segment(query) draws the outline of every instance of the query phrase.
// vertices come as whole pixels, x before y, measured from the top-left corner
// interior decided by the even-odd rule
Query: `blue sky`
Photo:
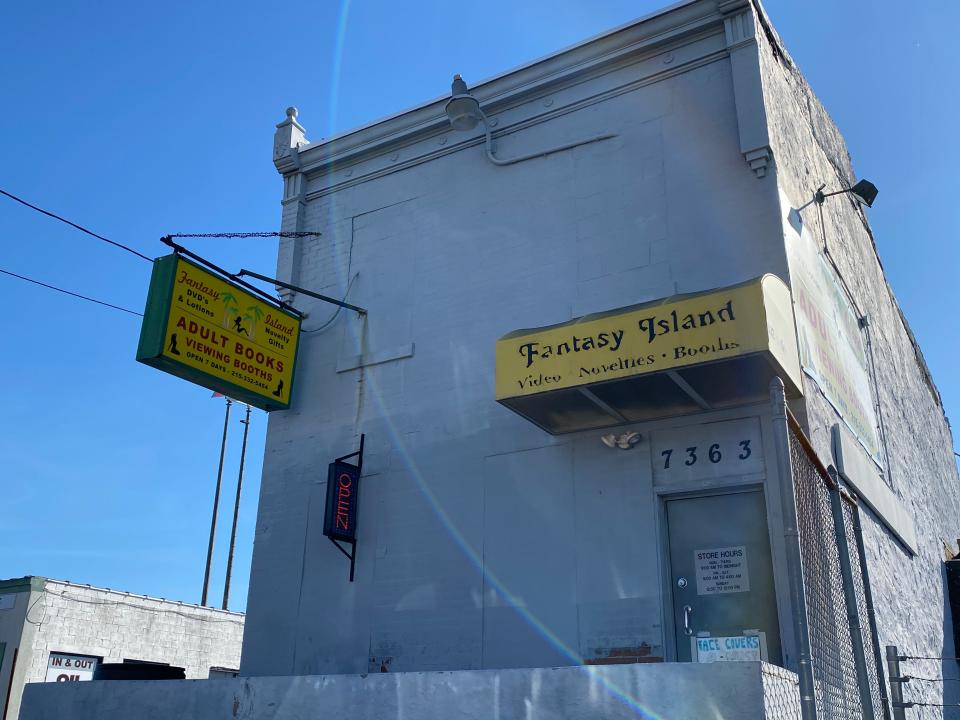
[[[0,13],[0,40],[6,68],[0,76],[0,187],[152,256],[165,253],[157,238],[169,232],[277,230],[281,184],[270,160],[273,127],[292,103],[315,141],[447,93],[454,71],[473,83],[656,10],[660,0],[449,3],[364,1],[293,4],[244,2],[74,3],[58,1],[7,4]],[[0,337],[0,377],[5,385],[0,453],[0,578],[36,574],[194,602],[199,599],[224,408],[209,392],[134,362],[140,319],[0,276],[0,303],[5,319]],[[844,133],[858,172],[876,182],[881,194],[869,215],[886,272],[930,365],[951,417],[960,417],[960,385],[953,371],[958,347],[951,309],[958,304],[958,218],[951,188],[958,162],[958,64],[952,41],[960,4],[943,0],[907,6],[887,0],[769,0],[766,8],[795,59]],[[142,311],[150,264],[0,198],[0,268]],[[231,607],[241,610],[245,602],[266,416],[254,410]],[[229,269],[244,267],[272,274],[276,241],[205,239],[187,245]],[[234,409],[211,597],[220,599],[242,428]]]

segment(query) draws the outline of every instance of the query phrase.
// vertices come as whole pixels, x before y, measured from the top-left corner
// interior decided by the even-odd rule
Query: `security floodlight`
[[[454,76],[451,88],[451,97],[445,105],[445,112],[453,129],[460,131],[470,131],[482,122],[485,134],[485,145],[487,158],[494,164],[500,166],[509,165],[536,158],[591,143],[616,137],[616,134],[604,134],[568,143],[525,155],[507,159],[498,158],[494,153],[491,123],[481,108],[479,102],[470,92],[464,80],[458,74]]]
[[[849,189],[852,195],[860,202],[868,207],[871,207],[878,194],[878,188],[866,179],[862,179]]]
[[[445,111],[452,127],[456,130],[461,131],[472,130],[484,117],[478,101],[469,91],[466,84],[458,73],[453,80],[451,90],[451,98],[445,106]]]
[[[878,190],[874,184],[865,179],[861,179],[852,187],[828,193],[823,192],[824,185],[822,185],[816,190],[812,199],[797,209],[798,213],[815,202],[819,205],[823,204],[826,198],[835,195],[849,193],[853,195],[857,201],[870,208],[878,195]]]
[[[628,450],[633,448],[641,442],[642,436],[637,432],[629,431],[619,435],[612,433],[604,435],[600,437],[601,442],[608,448],[618,448],[622,450]]]

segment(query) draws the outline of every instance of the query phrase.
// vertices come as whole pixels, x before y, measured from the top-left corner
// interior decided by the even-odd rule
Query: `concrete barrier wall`
[[[673,720],[725,719],[750,720],[799,718],[799,697],[795,674],[764,663],[743,662],[710,664],[656,664],[473,671],[242,678],[223,680],[132,682],[97,682],[30,685],[26,691],[20,720],[129,720],[182,720],[293,719],[339,717],[361,720],[479,718],[486,720],[589,718],[595,720],[666,718]]]

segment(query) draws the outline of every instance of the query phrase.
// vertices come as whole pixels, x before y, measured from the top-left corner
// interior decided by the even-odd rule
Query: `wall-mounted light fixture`
[[[812,199],[797,209],[798,213],[810,205],[816,203],[821,206],[827,197],[848,193],[852,194],[856,200],[867,207],[871,207],[878,194],[878,190],[875,185],[866,179],[862,179],[849,188],[827,193],[822,192],[825,184],[817,188]]]
[[[803,221],[801,213],[804,209],[815,203],[820,209],[824,203],[826,198],[835,195],[850,193],[861,204],[871,207],[878,194],[878,190],[874,184],[864,178],[851,187],[828,193],[823,192],[825,184],[816,189],[813,196],[809,201],[798,208],[789,210],[788,219],[790,223],[798,233],[802,231]],[[826,248],[826,238],[824,237],[823,242]]]
[[[610,448],[618,448],[624,450],[628,450],[633,448],[640,443],[642,437],[639,432],[628,431],[619,435],[612,433],[601,436],[601,442],[606,446]]]
[[[497,158],[494,152],[491,125],[489,120],[459,74],[454,76],[451,91],[451,97],[444,108],[452,128],[459,131],[470,131],[482,122],[485,132],[486,155],[491,162],[500,166],[509,165],[540,157],[587,144],[616,137],[616,134],[609,133],[595,136],[516,157],[507,159]]]

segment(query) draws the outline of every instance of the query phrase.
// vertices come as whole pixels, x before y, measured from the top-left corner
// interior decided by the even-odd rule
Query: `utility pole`
[[[219,462],[209,538],[201,601],[201,606],[206,606],[207,602],[210,576],[219,503],[228,431],[228,425],[232,402],[231,398],[225,398],[226,402],[225,414]]]
[[[241,496],[245,456],[250,420],[251,409],[250,405],[246,405],[245,419],[241,421],[244,425],[241,454],[231,535],[225,581],[222,609],[227,610],[232,573],[232,569]]]

